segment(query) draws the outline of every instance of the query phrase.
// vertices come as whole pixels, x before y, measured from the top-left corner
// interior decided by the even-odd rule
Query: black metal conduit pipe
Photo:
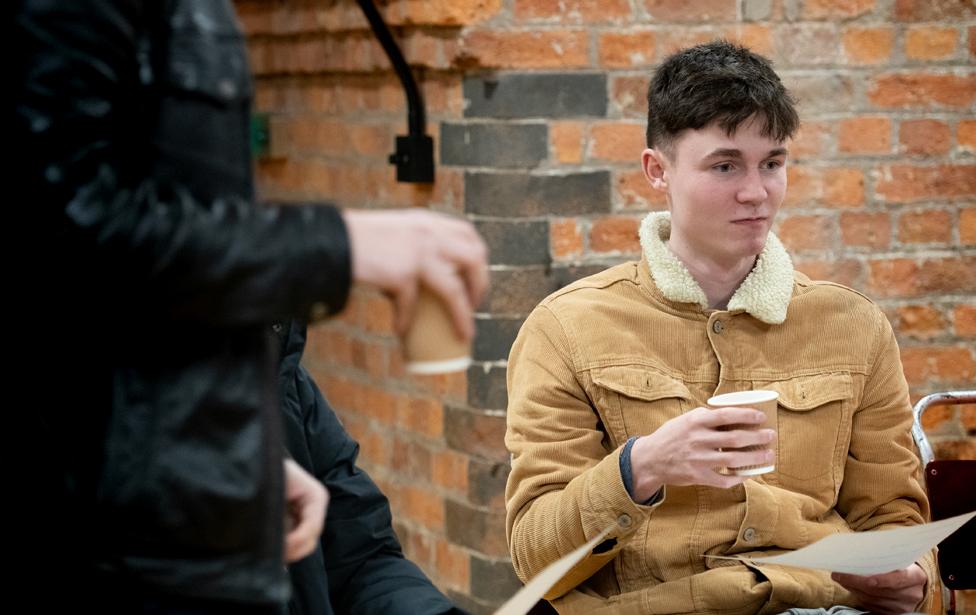
[[[433,141],[426,133],[426,118],[424,102],[413,75],[391,33],[372,0],[356,0],[368,21],[374,34],[382,46],[394,69],[404,89],[408,105],[408,136],[396,136],[396,149],[389,159],[390,163],[397,166],[397,182],[432,183],[434,178]]]

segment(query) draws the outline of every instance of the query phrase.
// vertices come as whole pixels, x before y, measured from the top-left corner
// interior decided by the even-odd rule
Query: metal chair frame
[[[922,418],[927,409],[935,406],[952,405],[967,403],[976,403],[976,390],[963,390],[937,393],[925,396],[916,403],[913,409],[913,418],[912,435],[918,448],[925,474],[926,486],[931,492],[929,483],[940,471],[944,472],[950,469],[945,462],[936,461],[934,453],[922,426]],[[956,604],[954,589],[948,587],[947,583],[953,584],[958,580],[951,574],[947,575],[940,567],[940,572],[943,600],[943,604],[948,615],[955,615]],[[976,460],[960,462],[949,462],[956,464],[953,468],[959,468],[960,463],[971,469],[970,464],[976,465]]]

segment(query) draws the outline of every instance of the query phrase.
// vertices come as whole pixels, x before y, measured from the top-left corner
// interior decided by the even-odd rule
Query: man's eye
[[[731,172],[734,168],[731,163],[722,163],[717,165],[712,168],[723,173]]]
[[[783,162],[778,160],[769,160],[764,163],[764,168],[768,170],[773,170],[777,169],[783,165]]]

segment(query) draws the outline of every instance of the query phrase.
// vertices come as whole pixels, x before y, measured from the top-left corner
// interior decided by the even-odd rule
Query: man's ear
[[[668,163],[664,154],[661,150],[648,148],[643,150],[641,157],[642,167],[646,178],[652,187],[657,190],[663,192],[667,192],[668,188],[667,179],[667,165]]]

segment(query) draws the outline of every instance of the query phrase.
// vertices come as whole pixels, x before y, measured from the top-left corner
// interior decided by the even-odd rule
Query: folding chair
[[[936,460],[931,446],[923,430],[921,420],[924,413],[929,407],[970,403],[976,403],[976,389],[932,394],[922,398],[914,406],[914,418],[912,433],[919,450],[924,469],[925,482],[930,504],[932,520],[938,520],[976,510],[976,460]],[[976,542],[976,519],[970,521],[938,546],[938,566],[943,589],[943,604],[948,615],[956,615],[955,590],[976,588],[976,567],[973,563],[971,548]]]

